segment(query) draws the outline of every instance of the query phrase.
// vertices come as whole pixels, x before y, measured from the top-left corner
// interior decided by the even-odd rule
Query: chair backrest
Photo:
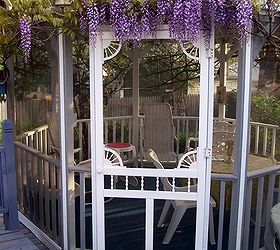
[[[47,112],[46,117],[47,124],[48,126],[48,130],[51,141],[52,146],[59,150],[60,147],[60,133],[59,122],[60,116],[59,118],[59,113],[49,112]]]
[[[235,129],[235,125],[230,123],[226,121],[214,121],[213,128],[213,152],[212,150],[214,160],[232,160],[234,148]]]
[[[106,167],[114,167],[118,166],[123,167],[123,162],[119,154],[114,150],[107,147],[106,146],[104,150],[105,154],[104,165]]]
[[[147,152],[150,148],[154,149],[157,153],[160,161],[176,161],[176,154],[174,151],[174,145],[175,131],[172,116],[171,106],[166,103],[160,103],[156,104],[151,104],[147,109],[145,113],[144,128],[144,138],[143,144],[144,148],[144,152]]]
[[[157,169],[164,169],[163,165],[161,164],[157,155],[154,150],[150,149],[148,149],[146,153],[147,153],[147,158],[154,164]],[[161,181],[163,185],[164,190],[167,191],[172,191],[172,186],[167,177],[161,177]]]
[[[177,168],[186,168],[190,169],[197,170],[197,152],[195,149],[184,154],[180,159],[178,163]]]

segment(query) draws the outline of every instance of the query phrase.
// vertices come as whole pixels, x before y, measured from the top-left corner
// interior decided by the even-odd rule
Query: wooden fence
[[[30,127],[38,127],[38,125],[42,125],[45,124],[46,120],[46,115],[47,111],[50,111],[51,103],[50,101],[42,100],[26,100],[24,101],[17,101],[16,104],[16,126],[17,130],[25,131],[24,130],[25,127],[30,129]]]
[[[15,106],[15,111],[16,121],[15,125],[16,129],[19,133],[39,126],[45,124],[46,120],[46,115],[47,111],[50,111],[51,103],[52,102],[45,100],[30,99],[26,100],[16,101]],[[7,119],[7,102],[1,102],[0,105],[0,121]]]
[[[133,103],[133,97],[127,97],[121,98],[111,97],[108,102],[108,106],[105,111],[105,117],[131,116],[132,115]],[[185,106],[186,107],[181,110],[182,115],[191,116],[199,116],[199,95],[197,94],[190,94],[186,96],[185,102]],[[141,96],[140,99],[140,105],[139,109],[140,113],[145,113],[147,106],[151,104],[156,103],[166,102],[163,97],[164,96]],[[214,97],[215,100],[214,105],[214,115],[217,116],[218,105],[216,102],[216,94]],[[171,106],[173,105],[170,102]]]
[[[18,134],[44,124],[46,123],[46,114],[51,108],[51,102],[44,100],[28,99],[30,100],[16,101],[16,124],[15,124]],[[104,116],[107,117],[132,116],[133,102],[132,97],[128,97],[120,98],[113,97],[109,99],[108,106],[104,110]],[[181,111],[181,115],[188,116],[197,117],[199,114],[199,95],[195,94],[191,94],[186,96],[185,103],[185,107]],[[140,105],[139,109],[140,113],[144,113],[149,104],[164,102],[163,96],[140,96]],[[7,118],[7,105],[5,101],[0,104],[0,121],[1,121]],[[214,113],[216,117],[217,115],[218,106],[215,101],[214,108]]]

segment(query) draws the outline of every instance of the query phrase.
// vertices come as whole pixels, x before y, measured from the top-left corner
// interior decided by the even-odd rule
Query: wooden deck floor
[[[18,231],[6,231],[4,227],[3,216],[1,213],[0,218],[0,250],[39,250],[37,249],[44,250],[48,250],[48,248],[41,243],[28,229],[21,224],[20,225],[20,230]]]

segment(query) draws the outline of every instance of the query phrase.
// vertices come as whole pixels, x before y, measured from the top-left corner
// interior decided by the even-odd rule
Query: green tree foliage
[[[262,95],[257,95],[252,97],[252,103],[251,120],[253,121],[271,124],[279,125],[280,123],[280,99],[276,97],[272,96]]]

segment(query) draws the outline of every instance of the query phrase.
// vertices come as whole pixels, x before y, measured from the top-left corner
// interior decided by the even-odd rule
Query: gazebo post
[[[224,87],[226,86],[227,70],[227,65],[226,56],[227,50],[225,41],[223,41],[221,42],[220,55],[220,82],[219,87]],[[218,106],[218,118],[219,120],[223,120],[225,117],[225,104],[223,103],[219,103]]]
[[[250,126],[250,117],[251,95],[251,82],[252,60],[252,42],[251,37],[249,34],[247,40],[239,52],[238,71],[237,105],[236,110],[236,133],[235,148],[239,150],[235,150],[235,166],[234,173],[237,177],[237,182],[233,185],[230,222],[229,245],[229,249],[242,249],[243,222],[245,209],[245,196],[247,180],[247,169],[249,148]]]
[[[199,179],[204,181],[198,181],[198,193],[196,223],[196,249],[207,249],[208,245],[208,232],[209,210],[210,191],[211,179],[211,172],[212,158],[211,154],[213,130],[213,116],[214,82],[214,33],[213,31],[210,40],[209,48],[206,48],[203,37],[200,40],[200,90],[199,133],[198,161],[198,166],[203,166],[202,168],[198,168]]]
[[[62,216],[61,220],[62,239],[63,249],[70,249],[75,247],[75,201],[74,192],[75,188],[74,183],[74,173],[69,173],[68,167],[74,164],[74,146],[73,133],[74,135],[73,126],[74,121],[73,104],[73,70],[72,47],[72,40],[64,34],[60,32],[58,41],[59,47],[59,80],[60,96],[59,100],[60,122],[60,142],[61,180]]]
[[[51,109],[52,112],[57,112],[58,106],[59,89],[58,80],[59,75],[58,72],[58,47],[57,49],[58,36],[57,34],[53,34],[55,35],[51,36],[50,41],[49,55],[51,59],[51,94],[52,98]]]
[[[103,43],[100,34],[97,38],[94,46],[90,44],[89,49],[90,75],[90,115],[91,123],[90,121],[91,131],[91,161],[92,205],[92,231],[93,249],[98,250],[105,249],[105,226],[104,203],[104,198],[103,194],[104,188],[103,162],[104,160],[103,115],[103,64],[104,60]]]
[[[139,49],[137,48],[133,48],[132,53],[133,73],[133,95],[132,93],[133,101],[133,120],[132,139],[132,143],[135,147],[138,154],[139,146],[139,98],[140,100],[139,93],[139,57],[140,59],[139,53]]]

